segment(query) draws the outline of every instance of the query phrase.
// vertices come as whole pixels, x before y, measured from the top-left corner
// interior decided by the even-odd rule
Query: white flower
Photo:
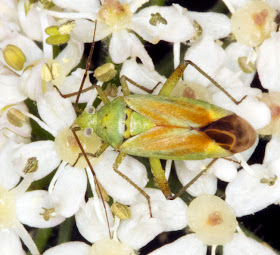
[[[226,189],[226,200],[229,205],[234,209],[238,217],[254,213],[263,209],[279,200],[280,189],[279,172],[279,148],[280,142],[278,137],[274,136],[267,146],[266,151],[265,157],[263,165],[257,164],[251,166],[253,173],[248,173],[248,171],[243,170],[239,171],[236,178],[230,183],[228,185]]]
[[[279,73],[277,67],[279,64],[280,55],[280,51],[278,46],[280,41],[280,32],[277,32],[270,38],[264,41],[262,45],[260,47],[258,53],[257,64],[257,68],[259,76],[262,86],[270,91],[280,91],[279,80],[280,78]]]
[[[20,184],[16,187],[10,190],[7,189],[0,185],[0,202],[1,200],[0,209],[0,237],[1,235],[0,244],[0,250],[1,254],[24,254],[18,238],[19,236],[23,242],[28,248],[33,255],[39,255],[39,252],[36,246],[31,237],[21,223],[19,218],[24,215],[24,212],[20,210],[16,207],[16,204],[22,195],[23,195],[30,185],[33,179],[32,177],[33,173],[28,173]],[[7,242],[10,245],[7,248]]]
[[[0,3],[0,41],[1,41],[7,38],[11,37],[20,30],[20,29],[17,23],[16,5],[16,1],[12,0],[11,1],[1,0]]]
[[[76,5],[69,4],[64,1],[56,1],[57,5],[62,7],[76,10],[82,13],[72,13],[72,18],[89,18],[92,20],[97,20],[97,28],[95,41],[101,40],[111,34],[112,36],[109,47],[109,53],[114,63],[121,63],[130,56],[135,57],[139,57],[144,65],[150,70],[154,69],[152,61],[138,38],[132,33],[126,30],[132,30],[139,34],[143,39],[155,44],[160,40],[166,40],[172,42],[179,42],[188,40],[192,38],[194,34],[194,29],[186,14],[186,10],[178,5],[167,7],[152,6],[144,9],[138,13],[134,14],[138,8],[142,6],[147,1],[133,1],[126,3],[126,1],[121,2],[114,0],[105,0],[102,6],[97,3],[85,3],[82,8],[78,7],[80,3]],[[94,28],[93,24],[85,20],[76,20],[76,25],[73,31],[73,36],[79,40],[86,42],[91,42]],[[51,11],[46,12],[61,18],[71,17],[71,13],[58,13]],[[91,5],[87,9],[86,5]]]
[[[231,33],[230,20],[226,15],[220,13],[210,12],[203,12],[205,13],[199,12],[195,12],[189,11],[188,14],[191,20],[198,22],[202,29],[202,33],[201,37],[206,35],[210,36],[215,40],[226,37]]]
[[[0,144],[4,143],[10,139],[17,143],[26,143],[30,142],[31,134],[31,128],[29,120],[29,118],[26,118],[22,112],[22,111],[27,112],[28,110],[27,106],[22,102],[15,105],[10,105],[1,109],[0,126]]]
[[[127,245],[135,249],[138,249],[144,246],[162,232],[167,231],[172,231],[179,230],[187,226],[187,219],[186,215],[187,209],[187,205],[179,198],[172,200],[166,200],[166,199],[161,191],[156,189],[144,189],[145,192],[150,196],[151,200],[151,204],[153,217],[150,217],[149,210],[147,202],[142,195],[138,194],[138,202],[130,206],[131,218],[121,222],[118,232],[118,236],[122,243]]]
[[[135,249],[141,248],[163,231],[172,231],[184,228],[187,224],[186,215],[187,206],[182,200],[178,198],[175,200],[166,200],[161,191],[154,189],[143,189],[150,197],[153,217],[150,217],[147,201],[142,194],[138,194],[136,202],[130,206],[131,217],[125,220],[121,221],[118,231],[114,228],[117,231],[118,237],[123,244]],[[94,242],[103,238],[108,238],[108,227],[106,221],[100,219],[98,215],[98,208],[94,204],[94,200],[90,199],[86,204],[82,206],[76,215],[76,220],[79,231],[89,242]],[[107,208],[108,217],[110,226],[112,226],[112,220],[111,211]]]

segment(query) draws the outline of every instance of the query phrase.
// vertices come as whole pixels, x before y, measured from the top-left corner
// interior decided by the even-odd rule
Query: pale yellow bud
[[[95,69],[94,74],[94,75],[98,81],[105,82],[106,82],[112,79],[116,76],[117,72],[115,69],[115,65],[112,63],[107,63]]]
[[[131,213],[129,207],[125,205],[124,205],[116,202],[112,204],[111,209],[112,213],[118,217],[119,219],[124,220],[125,220],[131,217]]]
[[[21,49],[16,46],[10,44],[8,45],[7,45],[3,52],[3,55],[6,62],[10,67],[18,71],[22,70],[26,61],[26,58],[24,54],[21,50]]]
[[[15,108],[12,108],[8,110],[7,115],[7,120],[14,126],[18,127],[22,127],[24,122],[26,121],[25,115],[22,112]]]

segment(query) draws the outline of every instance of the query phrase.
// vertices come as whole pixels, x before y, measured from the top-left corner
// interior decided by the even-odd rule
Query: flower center
[[[127,25],[131,20],[132,14],[128,4],[122,4],[118,1],[114,0],[105,0],[104,3],[98,13],[100,19],[104,22],[114,30],[119,30],[125,28]]]
[[[208,217],[207,222],[208,225],[213,226],[218,225],[223,223],[223,221],[221,213],[218,211],[213,211],[215,212],[211,212]]]
[[[71,165],[73,165],[79,156],[81,150],[70,128],[63,128],[58,134],[55,139],[55,148],[60,158]],[[86,153],[88,153],[90,162],[94,165],[98,163],[100,156],[98,159],[91,156],[96,152],[101,145],[101,140],[94,132],[90,137],[86,137],[82,131],[78,131],[77,134],[80,141]],[[75,167],[83,169],[89,166],[85,160],[82,156],[76,163]]]
[[[15,199],[14,195],[5,188],[1,186],[0,187],[0,229],[3,229],[11,227],[14,223],[16,218],[16,212]]]

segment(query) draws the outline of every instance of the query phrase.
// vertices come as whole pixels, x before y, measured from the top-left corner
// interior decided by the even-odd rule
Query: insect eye
[[[84,134],[86,137],[90,137],[92,135],[93,131],[93,129],[91,128],[87,128],[84,130]]]
[[[90,114],[94,114],[95,112],[95,108],[93,107],[91,107],[87,109],[87,112]]]

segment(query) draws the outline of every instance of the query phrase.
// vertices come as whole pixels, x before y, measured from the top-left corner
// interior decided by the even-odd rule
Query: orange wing
[[[144,116],[158,126],[190,127],[199,127],[204,126],[216,120],[233,113],[219,107],[200,100],[191,99],[187,98],[173,97],[162,96],[142,95],[129,95],[124,98],[125,101],[130,108]]]
[[[219,146],[203,133],[185,128],[156,126],[138,135],[124,141],[120,148],[120,151],[125,153],[131,155],[164,159],[185,160],[195,160],[207,158],[219,157],[223,157],[231,155],[230,153]]]

